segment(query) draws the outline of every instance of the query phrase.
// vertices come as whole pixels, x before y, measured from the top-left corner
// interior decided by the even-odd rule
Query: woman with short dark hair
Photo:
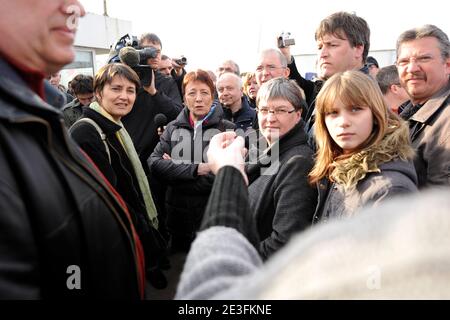
[[[157,213],[147,179],[132,141],[128,133],[121,122],[121,118],[130,112],[133,106],[140,83],[138,76],[131,68],[123,64],[116,63],[106,65],[99,70],[95,77],[94,84],[94,89],[96,100],[83,110],[83,116],[70,128],[71,136],[90,157],[112,185],[124,199],[131,213],[132,218],[144,247],[147,269],[151,271],[155,270],[157,262],[156,254],[161,253],[155,251],[154,236],[158,236],[157,232],[158,226]]]
[[[283,78],[275,78],[263,84],[259,90],[256,99],[258,115],[259,129],[262,136],[258,144],[261,153],[256,159],[252,159],[252,151],[249,155],[247,169],[249,180],[249,193],[250,207],[255,219],[260,240],[258,250],[262,257],[266,259],[286,244],[293,233],[303,230],[310,226],[317,200],[317,191],[308,184],[307,176],[313,165],[313,151],[308,145],[303,121],[301,115],[305,104],[300,88],[294,81]]]

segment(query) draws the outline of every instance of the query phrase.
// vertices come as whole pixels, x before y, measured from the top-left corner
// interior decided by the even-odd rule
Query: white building
[[[101,60],[109,53],[111,45],[116,43],[119,38],[132,31],[132,22],[95,14],[87,13],[79,22],[78,30],[75,41],[75,48],[76,56],[74,62],[64,67],[61,73],[61,84],[67,87],[68,82],[76,75],[81,73],[93,76],[98,68],[106,61]]]

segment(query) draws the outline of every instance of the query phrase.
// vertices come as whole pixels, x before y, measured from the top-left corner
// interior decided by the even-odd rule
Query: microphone
[[[127,65],[132,68],[138,66],[140,61],[140,57],[139,53],[135,48],[128,46],[127,47],[123,47],[119,52],[119,58],[121,62]]]
[[[160,137],[162,135],[164,131],[164,127],[167,123],[167,118],[164,114],[160,113],[154,117],[154,122],[157,128],[157,132]]]
[[[167,118],[164,114],[160,113],[154,117],[154,122],[158,129],[166,125],[167,123]]]

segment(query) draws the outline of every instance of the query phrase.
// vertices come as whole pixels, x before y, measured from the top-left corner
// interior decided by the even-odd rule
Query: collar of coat
[[[278,157],[280,157],[286,152],[299,145],[307,144],[307,136],[304,130],[305,124],[303,120],[300,120],[294,127],[271,146],[262,151],[262,146],[267,146],[267,142],[263,136],[261,136],[258,142],[259,151],[261,154],[258,158],[256,163],[247,165],[247,169],[249,172],[254,171],[262,167],[269,167],[272,163],[267,159],[270,159],[273,148],[278,151]],[[247,161],[249,160],[247,154]]]
[[[367,173],[376,172],[381,172],[379,166],[384,163],[397,159],[405,161],[413,158],[414,152],[410,144],[409,137],[409,130],[406,122],[401,121],[399,126],[392,126],[381,142],[352,155],[348,158],[336,161],[331,164],[332,171],[329,179],[341,185],[348,189],[355,187],[359,180],[364,179]]]
[[[221,120],[223,116],[223,112],[222,108],[219,102],[215,100],[212,105],[211,107],[216,106],[214,111],[207,120],[201,125],[204,127],[209,127],[217,124]],[[174,120],[174,125],[178,127],[183,127],[192,129],[194,127],[191,123],[190,116],[190,112],[188,108],[184,106],[184,108],[177,117],[175,121]]]
[[[422,107],[409,118],[411,120],[422,123],[426,123],[431,117],[443,107],[445,107],[444,102],[447,101],[450,95],[450,81],[436,93],[427,101],[425,103]]]

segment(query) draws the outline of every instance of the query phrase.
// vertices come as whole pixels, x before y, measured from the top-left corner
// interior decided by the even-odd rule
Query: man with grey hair
[[[260,52],[255,71],[256,80],[259,86],[268,81],[275,78],[281,77],[288,78],[290,73],[290,71],[287,66],[287,61],[284,55],[278,49],[270,48],[271,49],[266,49]]]
[[[232,60],[226,60],[216,69],[217,77],[219,77],[223,74],[227,72],[230,72],[240,76],[240,69],[237,63]]]
[[[391,66],[384,67],[379,70],[376,76],[376,79],[380,88],[384,98],[388,106],[395,114],[399,114],[402,110],[398,109],[405,103],[410,100],[408,94],[405,89],[401,86],[397,69],[396,65],[389,65]]]
[[[223,107],[224,114],[224,118],[234,123],[237,129],[241,129],[245,131],[253,126],[256,116],[256,112],[249,105],[243,94],[242,80],[239,76],[233,73],[225,73],[218,77],[216,86],[219,100]]]
[[[417,152],[414,162],[419,181],[419,188],[428,187],[434,185],[450,185],[450,84],[449,78],[450,72],[450,43],[447,35],[440,29],[433,25],[425,25],[418,28],[408,30],[401,34],[397,41],[397,66],[401,84],[412,99],[400,116],[410,123],[410,135],[413,146]]]
[[[45,299],[58,300],[91,300],[99,299],[126,300],[144,298],[145,276],[142,246],[126,205],[92,162],[69,137],[63,123],[59,105],[49,105],[59,93],[43,80],[45,76],[56,73],[75,59],[74,44],[78,19],[86,14],[79,0],[15,0],[0,0],[0,27],[3,39],[0,43],[0,235],[0,299],[17,300]]]

